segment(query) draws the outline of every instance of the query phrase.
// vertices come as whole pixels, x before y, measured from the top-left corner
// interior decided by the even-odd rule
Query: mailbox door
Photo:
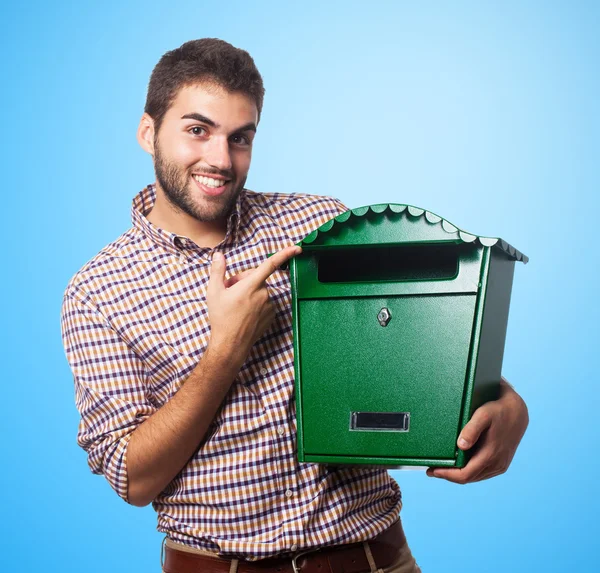
[[[301,367],[304,452],[309,455],[403,458],[435,458],[454,459],[476,303],[476,293],[461,294],[300,300],[298,307],[298,323],[301,341]],[[391,317],[383,327],[379,319],[381,309],[387,309]]]

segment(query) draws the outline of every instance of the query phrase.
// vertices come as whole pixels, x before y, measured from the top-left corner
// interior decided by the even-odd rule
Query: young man
[[[207,568],[233,572],[242,558],[244,571],[254,571],[253,561],[291,572],[296,565],[304,571],[419,571],[402,533],[399,517],[401,498],[399,488],[385,470],[369,468],[332,468],[317,464],[299,464],[296,459],[292,339],[289,276],[280,266],[300,251],[293,244],[346,208],[334,198],[305,195],[260,194],[244,189],[264,94],[262,79],[249,55],[218,39],[188,42],[163,56],[151,75],[145,111],[138,129],[138,142],[153,158],[157,181],[134,197],[132,213],[133,227],[99,253],[71,279],[65,293],[62,316],[63,340],[75,381],[77,406],[82,416],[77,441],[87,451],[92,472],[104,474],[117,493],[132,505],[153,504],[158,514],[158,529],[167,534],[165,571],[176,573]],[[479,447],[465,469],[433,469],[430,474],[464,484],[506,471],[527,425],[527,408],[505,380],[501,398],[478,409],[458,440],[461,448]]]

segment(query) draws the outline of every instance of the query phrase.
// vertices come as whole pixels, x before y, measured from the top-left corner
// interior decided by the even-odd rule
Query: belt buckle
[[[292,557],[292,566],[294,573],[300,573],[301,569],[297,564],[296,561],[298,558],[311,553],[315,553],[318,551],[314,550],[311,550],[313,551],[307,550],[309,551],[305,551],[298,553]]]

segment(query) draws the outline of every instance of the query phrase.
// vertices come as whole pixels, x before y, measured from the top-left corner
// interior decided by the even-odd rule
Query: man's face
[[[224,220],[231,210],[245,183],[251,160],[252,143],[256,130],[258,114],[254,100],[239,92],[231,93],[220,87],[209,84],[195,84],[181,89],[172,105],[166,113],[159,130],[154,136],[154,163],[157,182],[169,201],[184,212],[202,222],[211,222]]]

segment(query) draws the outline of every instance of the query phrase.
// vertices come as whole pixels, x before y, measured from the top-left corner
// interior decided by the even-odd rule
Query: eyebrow
[[[182,115],[181,119],[192,119],[206,124],[212,127],[217,128],[221,127],[217,123],[203,115],[196,112]],[[238,132],[251,131],[256,132],[257,130],[256,126],[254,122],[250,122],[233,131]]]

